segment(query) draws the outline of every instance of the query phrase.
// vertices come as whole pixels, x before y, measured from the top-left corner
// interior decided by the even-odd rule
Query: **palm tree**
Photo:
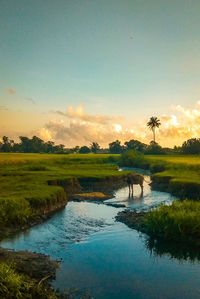
[[[153,132],[153,140],[155,143],[155,132],[156,126],[158,129],[161,124],[160,120],[156,117],[151,117],[147,124],[147,125]]]

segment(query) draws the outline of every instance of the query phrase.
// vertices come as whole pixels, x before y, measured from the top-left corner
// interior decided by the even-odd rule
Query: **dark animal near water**
[[[143,185],[144,179],[143,175],[135,173],[130,173],[126,176],[125,180],[127,181],[129,188],[129,198],[132,197],[133,197],[133,185],[140,185],[141,189],[141,197],[143,194]]]

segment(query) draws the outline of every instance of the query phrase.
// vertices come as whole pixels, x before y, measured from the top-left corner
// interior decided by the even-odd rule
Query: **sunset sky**
[[[164,146],[180,145],[183,141],[192,137],[200,137],[200,0],[45,0],[0,0],[0,39],[1,43],[0,56],[0,136],[6,135],[13,139],[20,135],[30,136],[36,135],[46,140],[50,140],[70,146],[88,144],[94,141],[99,142],[101,146],[105,146],[110,142],[118,139],[122,141],[136,139],[148,143],[152,140],[152,134],[146,127],[146,123],[151,116],[157,116],[162,124],[157,134],[157,142]]]

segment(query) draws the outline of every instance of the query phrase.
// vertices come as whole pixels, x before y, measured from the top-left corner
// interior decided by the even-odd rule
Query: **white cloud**
[[[94,115],[86,114],[84,111],[84,106],[82,102],[81,104],[74,108],[73,106],[68,106],[67,111],[65,112],[59,111],[55,111],[55,113],[68,118],[73,119],[77,119],[88,122],[93,123],[106,124],[112,121],[117,121],[122,120],[122,118],[118,116],[112,116],[100,115],[98,114]]]
[[[37,135],[43,140],[46,141],[50,141],[52,140],[52,136],[50,131],[46,128],[41,128],[41,130],[40,128],[36,134]]]
[[[62,143],[68,146],[83,145],[87,145],[92,142],[98,142],[102,146],[108,146],[109,143],[117,139],[119,139],[122,143],[131,139],[136,139],[146,143],[149,143],[152,139],[152,133],[146,126],[147,120],[142,120],[140,124],[135,124],[131,127],[127,127],[120,117],[107,116],[103,115],[91,115],[85,113],[83,104],[81,104],[74,108],[70,105],[67,109],[67,112],[55,112],[59,115],[66,117],[61,120],[52,120],[49,122],[41,129],[40,136],[43,134],[46,139],[53,140],[58,143]],[[179,105],[173,107],[173,114],[169,115],[162,115],[157,117],[161,119],[161,124],[160,128],[156,130],[156,138],[157,142],[164,146],[169,146],[180,145],[185,140],[195,137],[200,137],[200,102],[197,102],[196,108],[185,108]]]

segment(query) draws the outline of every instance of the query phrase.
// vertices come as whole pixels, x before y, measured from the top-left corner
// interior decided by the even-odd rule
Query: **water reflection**
[[[190,244],[180,243],[172,241],[168,241],[161,239],[157,239],[146,237],[145,238],[145,243],[146,247],[154,257],[158,257],[167,256],[172,259],[176,259],[180,261],[181,262],[185,261],[189,261],[193,263],[196,262],[200,262],[200,247]]]
[[[65,209],[56,214],[46,222],[1,243],[1,246],[18,250],[28,250],[45,253],[61,261],[61,268],[57,271],[56,279],[53,283],[54,287],[63,290],[76,288],[85,289],[98,299],[161,298],[188,298],[199,298],[200,272],[199,264],[200,256],[200,251],[194,247],[183,246],[176,243],[153,240],[121,223],[115,221],[115,215],[124,208],[116,208],[105,205],[86,202],[69,202]],[[140,187],[135,185],[135,195],[133,199],[128,198],[128,188],[124,188],[116,192],[115,197],[107,202],[126,205],[130,210],[145,211],[153,208],[161,203],[170,204],[174,198],[169,193],[153,191],[145,181],[144,196],[139,199]],[[149,176],[145,176],[146,180],[149,181]]]
[[[144,189],[142,198],[141,196],[141,189],[139,185],[134,185],[134,194],[133,198],[129,198],[129,191],[128,187],[123,188],[115,192],[115,197],[111,199],[105,201],[105,203],[113,204],[117,205],[118,204],[123,204],[123,205],[131,210],[143,211],[147,211],[154,208],[158,207],[161,204],[170,205],[174,199],[175,201],[177,197],[175,197],[170,194],[166,192],[162,192],[153,190],[152,191],[150,186],[147,182],[151,180],[149,176],[144,176],[146,180],[144,183]]]

